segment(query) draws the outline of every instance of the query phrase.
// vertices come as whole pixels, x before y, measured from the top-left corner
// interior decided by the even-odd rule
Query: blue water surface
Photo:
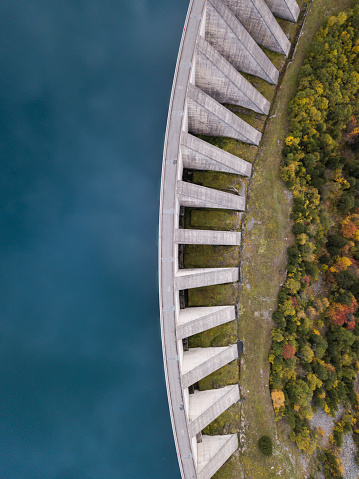
[[[163,139],[173,73],[188,0],[2,0],[0,7],[0,199],[0,283],[0,479],[176,479],[180,478],[170,424],[163,373],[158,306],[157,264],[157,223]]]

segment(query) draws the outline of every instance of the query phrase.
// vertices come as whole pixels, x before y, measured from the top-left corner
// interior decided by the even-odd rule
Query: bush
[[[334,235],[328,235],[328,240],[326,245],[328,253],[332,256],[339,256],[341,248],[343,248],[347,243],[347,241],[341,236],[337,234],[332,234]]]
[[[274,311],[272,315],[273,320],[281,327],[285,327],[286,324],[283,313],[277,310],[278,311]]]
[[[270,437],[268,436],[263,436],[259,439],[258,444],[258,446],[261,452],[266,456],[271,456],[273,451],[272,446],[272,441]]]
[[[308,229],[303,223],[295,223],[292,228],[292,230],[293,234],[297,235],[299,234],[306,233]]]
[[[355,198],[353,193],[351,192],[345,192],[338,202],[338,209],[344,214],[346,214],[349,210],[353,208],[355,204]]]
[[[327,450],[324,450],[324,454],[318,458],[323,462],[323,469],[324,475],[326,479],[343,479],[343,477],[341,473],[341,464],[340,462],[331,451]]]

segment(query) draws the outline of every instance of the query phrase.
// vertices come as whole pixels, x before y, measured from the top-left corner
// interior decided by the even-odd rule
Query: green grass
[[[184,268],[203,268],[207,267],[211,268],[220,267],[230,267],[234,265],[239,265],[240,251],[238,246],[224,246],[202,245],[184,245]]]
[[[210,229],[227,231],[240,230],[242,218],[243,214],[239,212],[227,211],[228,210],[202,209],[186,208],[185,213],[185,227],[195,229]]]
[[[213,477],[212,479],[244,479],[242,469],[238,457],[238,452],[236,452],[222,467]]]
[[[223,137],[213,137],[202,135],[196,135],[201,139],[218,147],[240,158],[244,158],[248,161],[252,163],[256,156],[258,149],[256,146],[241,142],[237,140],[231,138]]]
[[[272,102],[274,98],[276,90],[276,86],[272,84],[271,84],[264,80],[255,76],[241,72],[241,75],[245,78],[264,96],[268,101]]]
[[[225,411],[215,420],[203,430],[203,433],[209,435],[216,435],[233,434],[237,433],[238,429],[238,425],[240,422],[240,403],[238,403],[233,405]]]
[[[221,326],[216,327],[199,334],[193,336],[189,338],[189,346],[194,348],[195,347],[221,347],[226,346],[232,344],[236,342],[238,337],[238,326],[237,321],[233,321]]]
[[[246,110],[243,108],[236,105],[226,104],[223,105],[241,119],[259,131],[262,132],[264,128],[266,116],[262,115],[250,110]]]
[[[238,297],[239,286],[235,283],[227,283],[229,284],[216,285],[205,287],[196,288],[188,290],[188,307],[203,306],[209,306],[232,305],[236,304]]]
[[[238,361],[236,360],[224,366],[215,372],[199,381],[199,388],[201,391],[204,390],[221,388],[230,385],[238,384],[239,380],[239,368]],[[239,427],[239,424],[236,422],[234,426]]]
[[[187,174],[187,180],[194,183],[198,184],[202,186],[210,187],[232,193],[244,193],[248,180],[245,179],[234,174],[217,172],[215,171],[189,171]]]
[[[272,51],[264,47],[260,47],[266,55],[279,72],[280,71],[284,65],[286,61],[286,57],[284,54]]]

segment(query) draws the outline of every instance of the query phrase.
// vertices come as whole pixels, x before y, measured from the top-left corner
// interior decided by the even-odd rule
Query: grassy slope
[[[291,207],[290,196],[279,179],[278,171],[283,143],[287,127],[287,105],[295,91],[297,74],[303,61],[306,49],[325,14],[334,13],[350,6],[351,0],[342,0],[339,7],[337,0],[314,0],[293,62],[288,68],[284,81],[272,106],[271,115],[276,115],[268,123],[260,149],[225,138],[222,147],[228,151],[252,162],[257,152],[254,173],[247,196],[247,211],[244,217],[243,244],[240,258],[237,249],[232,247],[185,246],[184,263],[186,267],[208,267],[208,259],[212,266],[227,266],[240,264],[244,286],[240,288],[234,284],[188,290],[188,306],[238,304],[240,323],[233,322],[190,338],[190,347],[220,346],[233,343],[238,336],[245,341],[245,354],[242,360],[240,379],[242,396],[246,398],[242,404],[242,410],[236,405],[217,419],[205,432],[212,434],[221,434],[235,431],[241,422],[241,449],[215,474],[214,479],[248,479],[284,477],[290,479],[304,479],[303,465],[299,452],[286,437],[285,425],[277,424],[278,436],[274,437],[276,429],[268,385],[269,366],[267,360],[270,345],[271,313],[276,308],[276,298],[279,287],[285,276],[286,250],[291,241],[289,216]],[[212,210],[186,209],[185,227],[212,229],[237,230],[241,228],[242,215],[235,212]],[[231,192],[235,190],[242,193],[248,188],[247,182],[234,175],[211,172],[194,172],[189,181]],[[200,389],[219,387],[238,382],[238,369],[236,361],[199,382]],[[266,460],[257,449],[257,439],[264,434],[268,434],[276,441],[274,455]],[[248,75],[248,79],[272,101],[274,93],[274,87]],[[294,25],[288,22],[281,21],[282,27],[293,35]],[[284,60],[275,53],[272,58],[277,62]]]
[[[242,312],[239,330],[240,336],[245,341],[245,355],[242,361],[241,376],[241,390],[246,399],[243,403],[242,412],[244,418],[242,429],[245,439],[244,447],[240,455],[244,476],[249,479],[265,478],[269,479],[279,477],[303,479],[308,476],[304,471],[305,467],[298,450],[288,439],[284,424],[278,424],[276,438],[275,436],[276,426],[268,387],[269,367],[267,360],[268,352],[270,348],[271,314],[276,307],[276,297],[280,284],[285,280],[286,249],[291,241],[289,213],[291,208],[290,197],[283,184],[279,181],[278,170],[287,127],[287,114],[288,104],[295,91],[297,74],[303,62],[307,47],[325,15],[342,10],[351,6],[351,0],[341,1],[339,6],[337,0],[314,0],[311,8],[293,61],[289,66],[272,108],[272,114],[276,115],[268,123],[263,141],[256,160],[254,174],[250,186],[248,206],[244,228],[244,240],[241,258],[241,267],[244,286],[240,291],[239,302]],[[272,458],[266,459],[258,452],[257,441],[262,434],[269,434],[275,441],[275,452]],[[216,478],[237,477],[225,475],[220,471]]]

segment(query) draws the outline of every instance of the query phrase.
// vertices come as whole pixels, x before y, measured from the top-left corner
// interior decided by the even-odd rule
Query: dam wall
[[[224,347],[188,348],[189,337],[237,319],[234,305],[206,307],[183,307],[183,292],[200,287],[239,282],[239,268],[182,268],[180,260],[180,249],[185,245],[241,245],[240,231],[218,231],[185,228],[179,219],[186,208],[210,208],[245,212],[246,200],[244,195],[230,193],[189,182],[183,174],[184,169],[217,171],[237,174],[249,179],[253,169],[249,162],[222,150],[195,135],[219,136],[233,138],[245,144],[259,146],[262,133],[227,108],[226,104],[236,105],[261,115],[269,114],[270,103],[245,77],[249,74],[273,85],[278,81],[279,73],[266,54],[264,48],[285,55],[289,53],[290,43],[274,16],[295,22],[299,14],[299,8],[295,0],[192,0],[189,6],[177,62],[168,116],[162,171],[159,235],[159,287],[162,345],[169,407],[180,470],[183,479],[210,479],[238,448],[238,434],[210,436],[203,434],[203,429],[231,406],[240,400],[239,384],[201,392],[196,385],[199,381],[220,368],[238,359],[240,349],[237,343]]]

